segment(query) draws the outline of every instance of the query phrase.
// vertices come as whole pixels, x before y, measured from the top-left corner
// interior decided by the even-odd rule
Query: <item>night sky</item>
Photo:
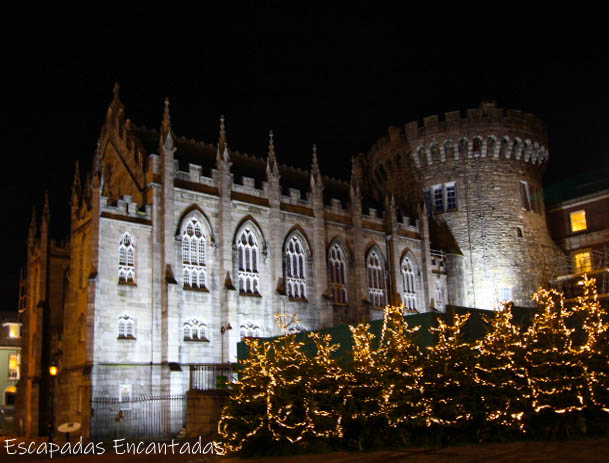
[[[576,174],[609,166],[609,155],[604,137],[609,121],[609,77],[608,72],[609,34],[575,17],[534,16],[489,9],[470,14],[466,10],[443,11],[438,3],[434,11],[397,10],[402,3],[354,2],[317,7],[295,2],[222,2],[222,6],[175,12],[166,4],[162,9],[130,10],[101,3],[94,6],[102,11],[61,10],[5,12],[3,31],[3,125],[2,240],[6,261],[2,268],[2,310],[16,310],[19,268],[25,263],[25,243],[33,205],[40,211],[45,190],[50,192],[53,235],[60,239],[69,230],[69,200],[76,158],[84,171],[89,168],[115,81],[119,81],[127,115],[135,124],[159,128],[164,97],[170,98],[173,129],[177,134],[212,143],[217,141],[219,115],[225,114],[230,148],[259,156],[266,156],[269,128],[274,130],[279,162],[309,168],[312,144],[317,143],[322,174],[348,179],[351,157],[367,150],[389,127],[435,114],[478,106],[483,99],[493,99],[502,107],[524,110],[544,119],[550,133],[550,166],[544,179],[549,186]]]

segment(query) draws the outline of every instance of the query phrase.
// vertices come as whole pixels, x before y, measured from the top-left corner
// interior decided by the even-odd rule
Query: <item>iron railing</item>
[[[230,383],[237,381],[237,363],[231,363],[215,364],[213,363],[206,363],[202,364],[190,364],[190,390],[224,390],[228,389]]]
[[[186,425],[186,395],[160,395],[158,396],[144,396],[123,400],[115,398],[104,397],[92,399],[91,404],[92,410],[91,439],[100,441],[119,438],[132,439],[165,439],[177,436]]]

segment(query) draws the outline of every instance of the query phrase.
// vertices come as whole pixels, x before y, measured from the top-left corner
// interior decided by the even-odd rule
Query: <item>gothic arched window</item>
[[[298,236],[292,236],[287,243],[284,251],[286,264],[285,268],[286,280],[286,291],[289,298],[306,299],[306,263],[304,247]]]
[[[258,242],[254,233],[249,227],[245,227],[239,236],[236,243],[238,256],[238,270],[239,292],[243,294],[259,294],[259,255]]]
[[[135,319],[131,316],[127,314],[124,314],[119,317],[118,322],[118,338],[125,339],[135,339]]]
[[[385,287],[384,262],[380,255],[375,249],[369,252],[366,262],[368,286],[369,302],[376,307],[385,307]]]
[[[184,286],[194,288],[206,288],[207,280],[206,251],[206,239],[201,222],[194,217],[187,224],[182,233],[182,252],[183,270]]]
[[[241,339],[248,337],[261,337],[261,330],[259,325],[250,321],[245,323],[240,326],[240,335]]]
[[[119,260],[118,271],[119,281],[130,283],[135,281],[135,265],[134,260],[135,246],[133,238],[130,233],[127,232],[122,235],[119,245]]]
[[[406,255],[402,260],[401,267],[401,271],[403,287],[403,302],[407,309],[416,310],[416,270],[411,259]]]
[[[347,304],[346,272],[346,264],[345,253],[339,244],[335,243],[330,249],[328,257],[328,267],[332,300],[336,304]]]
[[[436,308],[439,309],[443,309],[444,307],[443,295],[442,286],[441,280],[436,280],[435,290],[436,302]]]
[[[197,319],[191,319],[184,323],[183,330],[183,339],[186,341],[209,341],[208,336],[208,332],[206,324]]]

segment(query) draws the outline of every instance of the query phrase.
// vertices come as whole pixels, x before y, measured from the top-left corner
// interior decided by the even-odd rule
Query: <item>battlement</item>
[[[104,196],[101,197],[101,212],[104,213],[111,214],[114,216],[121,216],[141,219],[146,220],[152,220],[152,206],[150,205],[141,206],[137,203],[133,202],[130,195],[124,195],[122,198],[114,201]]]
[[[450,160],[450,152],[447,157],[444,149],[447,143],[451,144],[456,153],[453,159],[457,160],[463,157],[500,157],[522,159],[526,162],[539,163],[547,160],[547,135],[543,122],[532,114],[517,110],[498,108],[494,102],[483,102],[480,107],[466,110],[464,114],[460,111],[453,111],[438,115],[431,115],[420,120],[406,123],[403,128],[392,126],[388,127],[388,134],[377,141],[368,154],[371,159],[384,158],[386,154],[401,150],[406,146],[408,151],[415,154],[414,159],[417,166]],[[507,145],[503,150],[500,145],[505,139],[508,145],[517,142],[516,150]],[[463,141],[467,143],[466,151],[456,149]],[[420,151],[421,147],[427,150],[422,160]],[[524,148],[530,145],[532,147],[525,152]],[[439,146],[434,154],[434,144]],[[487,144],[492,138],[491,147]],[[437,153],[437,162],[433,159]]]
[[[532,114],[519,110],[498,108],[494,102],[483,102],[479,108],[466,109],[464,117],[460,111],[447,112],[442,115],[432,115],[425,117],[422,121],[413,121],[405,124],[404,134],[407,139],[411,140],[453,130],[498,127],[502,126],[526,132],[532,135],[534,134],[545,142],[546,134],[543,121]],[[391,138],[392,130],[388,132]]]

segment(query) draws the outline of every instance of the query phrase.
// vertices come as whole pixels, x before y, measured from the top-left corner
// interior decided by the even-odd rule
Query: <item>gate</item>
[[[121,401],[116,398],[95,398],[91,400],[92,410],[91,439],[95,441],[100,441],[120,438],[131,439],[166,439],[176,436],[186,425],[186,395],[161,395],[159,396],[143,396]]]

